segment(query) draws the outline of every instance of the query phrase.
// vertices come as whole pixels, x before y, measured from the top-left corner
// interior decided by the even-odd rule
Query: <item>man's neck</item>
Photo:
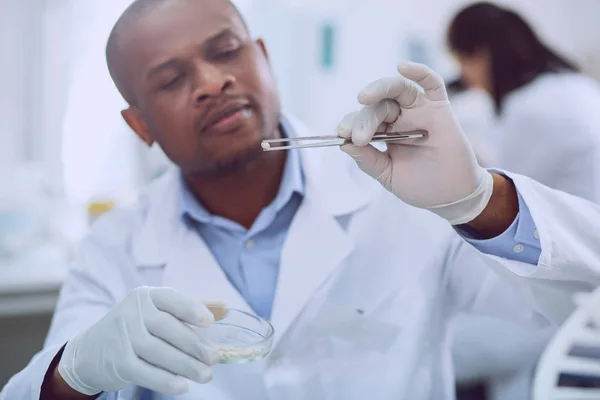
[[[238,223],[249,229],[257,218],[262,209],[271,203],[277,195],[282,181],[287,153],[282,151],[266,153],[237,172],[225,176],[213,177],[186,176],[185,180],[198,201],[213,215],[218,215]]]

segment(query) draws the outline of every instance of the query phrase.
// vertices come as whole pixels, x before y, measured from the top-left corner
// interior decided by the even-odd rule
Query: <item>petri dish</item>
[[[271,324],[267,321],[255,315],[236,309],[229,309],[229,312],[221,319],[217,321],[209,327],[202,329],[203,336],[214,343],[219,348],[221,355],[220,364],[243,364],[253,362],[265,358],[271,350],[273,340],[274,330]]]

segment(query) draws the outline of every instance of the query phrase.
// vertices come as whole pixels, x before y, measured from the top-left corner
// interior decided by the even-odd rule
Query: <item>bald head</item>
[[[239,12],[229,0],[136,0],[120,17],[111,34],[107,47],[107,60],[112,79],[130,106],[121,113],[129,125],[146,144],[158,143],[170,159],[186,173],[213,175],[243,168],[250,162],[262,156],[261,140],[278,135],[280,107],[276,84],[269,63],[264,43],[260,40],[253,41]]]
[[[178,2],[200,2],[197,0],[135,0],[123,13],[117,21],[112,30],[109,37],[106,48],[106,55],[108,70],[118,90],[128,103],[132,105],[136,103],[135,93],[130,83],[132,78],[128,74],[127,67],[123,53],[128,51],[122,44],[122,39],[128,34],[128,30],[133,28],[140,20],[154,13],[160,13],[161,9]],[[234,11],[235,15],[242,23],[247,33],[249,32],[246,22],[239,11],[230,0],[220,0],[223,8],[229,8]]]

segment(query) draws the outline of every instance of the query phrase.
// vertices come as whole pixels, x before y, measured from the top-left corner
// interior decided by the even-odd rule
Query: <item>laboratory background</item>
[[[170,165],[158,147],[148,149],[121,119],[120,111],[126,105],[111,81],[106,66],[104,48],[113,23],[132,0],[0,0],[0,43],[2,88],[0,95],[0,389],[41,348],[69,261],[95,218],[114,207],[134,201],[140,190],[151,180],[163,173]],[[455,110],[483,164],[494,165],[496,150],[513,146],[523,152],[520,158],[527,159],[529,152],[552,163],[555,149],[545,140],[523,145],[515,134],[499,145],[497,137],[490,137],[499,123],[493,100],[482,90],[466,88],[459,64],[448,47],[448,28],[454,16],[473,1],[459,0],[234,0],[248,22],[253,36],[264,38],[278,82],[284,110],[306,122],[315,132],[333,135],[342,116],[358,108],[356,93],[367,83],[382,76],[396,74],[396,64],[404,59],[427,64],[446,80]],[[506,0],[493,3],[509,7],[523,17],[547,46],[577,66],[593,91],[600,82],[600,0]],[[557,115],[565,104],[576,104],[581,99],[572,97],[547,99],[546,106]],[[463,375],[457,373],[457,382],[468,387],[474,368],[466,361]],[[600,195],[589,194],[589,199],[600,202]]]

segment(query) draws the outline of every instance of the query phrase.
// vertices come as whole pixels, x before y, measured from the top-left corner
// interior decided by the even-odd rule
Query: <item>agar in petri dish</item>
[[[220,363],[225,364],[243,364],[253,362],[265,358],[269,353],[271,349],[273,340],[274,330],[270,323],[259,317],[243,311],[234,309],[230,309],[228,314],[223,319],[216,322],[208,328],[203,329],[203,335],[218,347],[221,353]]]

